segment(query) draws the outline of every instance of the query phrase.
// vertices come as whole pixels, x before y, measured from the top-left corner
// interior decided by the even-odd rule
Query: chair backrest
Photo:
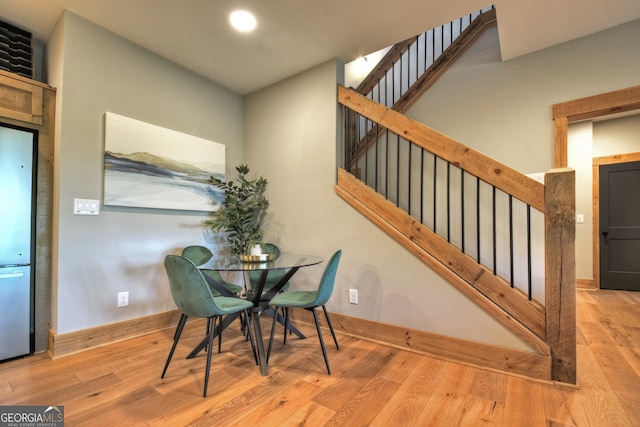
[[[205,263],[210,260],[213,256],[212,252],[207,248],[203,246],[194,245],[185,247],[182,252],[182,256],[190,260],[197,266],[201,265]]]
[[[198,267],[190,260],[184,257],[176,255],[166,255],[164,265],[168,276],[172,296],[176,305],[184,314],[194,317],[207,318],[221,313],[215,302],[214,297],[206,281]]]
[[[276,270],[270,270],[268,274],[267,283],[267,287],[272,286],[279,281],[281,277],[285,274],[285,270],[278,269]],[[248,271],[249,283],[249,288],[254,290],[258,282],[261,274],[261,271],[256,270],[254,271]],[[271,253],[275,254],[276,258],[280,256],[281,253],[279,247],[272,243],[265,243],[263,246],[265,253]]]
[[[275,244],[271,243],[266,243],[263,245],[265,253],[270,253],[275,254],[276,258],[279,257],[280,253],[281,253],[280,250]]]
[[[338,267],[341,256],[341,250],[337,250],[332,256],[326,266],[321,278],[316,297],[312,305],[317,306],[324,305],[331,297],[333,290]]]

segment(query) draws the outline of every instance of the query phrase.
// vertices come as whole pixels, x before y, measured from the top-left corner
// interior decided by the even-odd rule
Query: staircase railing
[[[472,296],[477,302],[541,354],[550,354],[552,359],[552,379],[575,384],[575,295],[574,238],[575,240],[573,171],[554,171],[547,173],[544,185],[427,127],[346,88],[339,87],[338,100],[344,107],[345,138],[344,171],[339,174],[337,192],[465,293]],[[357,142],[372,130],[376,136],[371,143],[363,146]]]
[[[398,43],[391,47],[387,53],[355,90],[381,104],[403,113],[451,64],[453,59],[460,54],[477,39],[484,29],[496,25],[496,16],[494,5],[467,15]]]
[[[450,22],[444,25],[408,39],[394,45],[355,90],[372,100],[401,113],[406,112],[478,38],[485,30],[497,25],[495,8],[491,6]],[[358,144],[351,147],[355,151],[365,152],[362,148],[378,137],[373,128],[369,128],[367,133],[362,133]],[[350,159],[357,159],[352,155]]]

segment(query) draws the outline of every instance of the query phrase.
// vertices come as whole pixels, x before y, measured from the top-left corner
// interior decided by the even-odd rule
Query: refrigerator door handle
[[[6,273],[0,274],[0,279],[5,279],[22,277],[24,276],[24,272],[9,272],[11,273]]]

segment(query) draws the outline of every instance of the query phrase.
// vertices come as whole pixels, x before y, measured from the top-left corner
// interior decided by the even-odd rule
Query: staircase
[[[408,89],[395,98],[391,106],[383,105],[375,94],[381,78],[368,79],[356,90],[338,87],[338,101],[344,108],[345,138],[344,165],[338,172],[336,193],[442,276],[530,346],[543,361],[536,371],[539,378],[576,384],[575,283],[574,243],[575,239],[574,174],[571,170],[553,170],[546,173],[544,185],[401,114],[425,91],[478,35],[485,22],[495,23],[495,10],[478,15],[460,34],[464,40],[453,40],[423,73],[404,86]],[[374,73],[387,68],[386,74],[399,66],[386,64]],[[397,46],[389,52],[403,60]]]
[[[398,43],[391,47],[387,53],[356,89],[357,92],[396,111],[405,112],[477,39],[487,29],[497,25],[495,8],[493,6],[475,12]]]

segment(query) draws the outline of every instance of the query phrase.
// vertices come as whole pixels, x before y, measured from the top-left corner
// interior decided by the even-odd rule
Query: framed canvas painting
[[[224,180],[225,172],[225,145],[108,112],[105,115],[104,187],[104,205],[111,206],[186,210],[211,212],[218,210],[224,202],[224,192],[209,183],[209,177],[214,176]]]

